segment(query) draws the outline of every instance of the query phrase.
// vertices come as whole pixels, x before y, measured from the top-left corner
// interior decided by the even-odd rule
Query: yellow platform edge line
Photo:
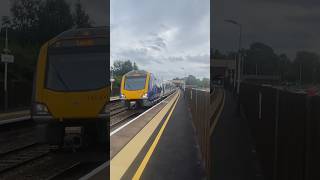
[[[173,106],[175,101],[178,97],[179,93],[178,93],[171,99],[172,100],[163,107],[154,117],[154,118],[145,125],[145,127],[140,130],[127,144],[127,145],[122,148],[117,154],[117,155],[112,158],[110,162],[110,179],[112,180],[116,180],[121,179],[129,167],[134,161],[146,143],[160,123],[165,116],[169,111],[172,106]]]
[[[164,123],[158,133],[154,141],[148,151],[140,165],[132,179],[135,180],[139,180],[144,170],[152,155],[161,137],[168,122],[171,117],[172,114],[175,108],[177,103],[179,100],[180,94],[179,94],[177,99],[176,99],[175,103],[171,109],[171,110]]]

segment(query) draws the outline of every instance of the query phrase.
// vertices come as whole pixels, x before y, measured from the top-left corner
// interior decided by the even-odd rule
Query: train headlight
[[[34,108],[35,113],[40,115],[44,115],[49,114],[49,112],[47,106],[43,104],[39,103],[35,103]]]
[[[146,92],[142,97],[142,99],[148,99],[148,94]]]
[[[120,94],[120,99],[125,99],[126,98],[124,94]]]

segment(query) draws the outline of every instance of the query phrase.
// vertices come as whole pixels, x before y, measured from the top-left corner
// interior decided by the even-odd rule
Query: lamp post
[[[242,24],[238,23],[237,21],[229,19],[224,21],[235,25],[239,27],[239,42],[237,64],[237,69],[236,67],[237,75],[237,94],[239,94],[240,85],[241,75],[241,52],[242,36]]]
[[[3,54],[1,54],[1,62],[3,62],[5,66],[4,73],[4,109],[7,110],[8,106],[8,94],[7,81],[8,63],[13,63],[14,59],[15,58],[11,55],[9,55],[10,51],[8,47],[8,26],[10,22],[7,16],[4,16],[2,19],[2,24],[5,28],[5,48],[3,50]]]
[[[184,82],[183,88],[185,91],[185,88],[186,82],[188,78],[186,74],[185,68],[183,67],[181,68],[184,72],[185,79],[184,77],[185,81]]]

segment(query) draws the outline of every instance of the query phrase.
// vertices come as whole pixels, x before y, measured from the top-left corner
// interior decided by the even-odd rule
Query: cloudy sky
[[[89,15],[92,21],[93,20],[94,21],[94,25],[97,26],[105,26],[110,23],[106,20],[110,19],[106,17],[108,17],[108,13],[107,0],[80,0],[81,4],[82,2],[83,7]],[[0,17],[5,16],[3,15],[10,16],[10,8],[13,0],[0,0]],[[74,0],[67,0],[67,1],[69,4],[73,4],[78,1]]]
[[[238,31],[237,27],[231,24],[224,22],[225,19],[231,19],[236,20],[243,25],[243,36],[244,46],[248,47],[251,42],[262,42],[273,47],[276,53],[287,53],[292,59],[295,55],[296,51],[303,50],[307,50],[320,53],[320,38],[319,34],[320,26],[320,0],[255,0],[214,0],[213,3],[213,47],[224,51],[237,50]]]
[[[201,78],[210,76],[209,62],[210,44],[210,13],[209,0],[129,0],[111,0],[110,16],[111,30],[111,65],[116,60],[130,60],[136,62],[140,68],[153,72],[156,75],[163,79],[171,79],[175,77],[182,77],[186,74],[191,74]]]

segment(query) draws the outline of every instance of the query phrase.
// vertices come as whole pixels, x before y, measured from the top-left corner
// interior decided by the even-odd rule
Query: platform
[[[2,125],[16,122],[28,120],[30,119],[30,110],[20,110],[22,111],[18,111],[2,113],[0,115],[0,125]]]
[[[223,109],[214,131],[211,141],[212,158],[213,162],[211,167],[212,179],[217,180],[250,180],[248,179],[260,180],[264,179],[261,175],[260,169],[257,157],[252,144],[253,144],[248,125],[246,121],[240,117],[239,113],[237,110],[237,103],[231,92],[226,90],[225,93],[225,101]]]
[[[179,91],[160,103],[153,108],[147,113],[117,132],[112,134],[110,145],[111,156],[110,169],[110,179],[205,179],[204,170],[202,166],[199,148],[197,145],[194,129],[192,123],[191,116],[187,109],[186,103]]]

